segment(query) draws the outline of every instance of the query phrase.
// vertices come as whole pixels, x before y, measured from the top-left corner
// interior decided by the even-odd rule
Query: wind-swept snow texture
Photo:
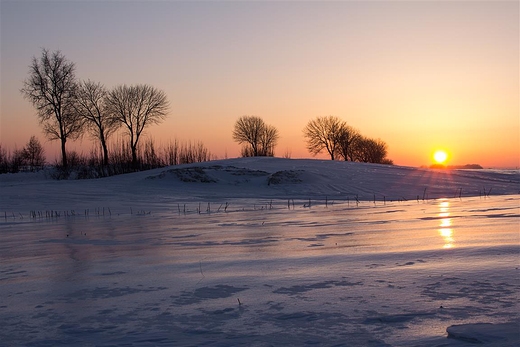
[[[2,192],[2,209],[12,212],[47,209],[95,208],[103,206],[136,208],[140,205],[148,209],[150,204],[173,203],[184,203],[195,201],[220,203],[224,201],[235,203],[237,199],[278,199],[348,201],[371,201],[424,200],[442,198],[514,194],[520,194],[520,170],[497,171],[487,170],[438,170],[336,161],[265,158],[241,158],[178,166],[101,179],[57,181],[45,178],[45,173],[5,175],[0,175],[0,188]]]
[[[83,181],[53,181],[40,174],[0,175],[0,345],[10,346],[306,346],[465,346],[476,344],[491,346],[516,346],[520,344],[520,312],[518,302],[520,287],[520,204],[518,171],[440,171],[340,162],[262,158],[246,158],[175,167],[103,179]]]

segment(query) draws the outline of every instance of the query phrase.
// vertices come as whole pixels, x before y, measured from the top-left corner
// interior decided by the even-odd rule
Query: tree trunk
[[[106,143],[106,142],[103,137],[101,140],[102,149],[103,153],[103,164],[104,166],[108,166],[109,162],[108,155],[108,149]]]
[[[137,151],[137,147],[132,145],[131,147],[132,155],[132,165],[133,169],[138,169]]]
[[[66,138],[63,138],[62,136],[61,141],[62,161],[62,165],[64,169],[66,169],[68,165],[67,159],[66,146],[65,147],[66,142]]]

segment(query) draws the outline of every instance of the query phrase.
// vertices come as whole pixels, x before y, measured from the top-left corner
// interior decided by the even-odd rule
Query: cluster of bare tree
[[[35,136],[31,136],[29,142],[20,150],[15,150],[12,154],[8,152],[0,146],[0,173],[7,173],[9,172],[14,173],[22,170],[27,171],[36,171],[42,169],[45,164],[45,157],[44,150],[40,142]]]
[[[254,116],[242,116],[235,122],[233,133],[233,139],[238,143],[243,145],[241,152],[243,157],[264,156],[274,156],[274,149],[279,137],[278,130],[273,126],[266,124],[260,117]]]
[[[310,121],[304,129],[304,135],[307,141],[307,148],[311,154],[316,155],[325,150],[333,160],[342,159],[346,161],[355,161],[371,163],[394,164],[391,160],[387,158],[387,146],[385,142],[379,139],[372,139],[364,136],[356,129],[337,117],[329,116],[327,117],[318,117]],[[232,135],[235,141],[243,145],[241,153],[242,157],[259,156],[274,156],[274,149],[279,138],[278,130],[274,127],[265,123],[259,116],[242,116],[236,121]]]
[[[60,51],[53,52],[43,49],[40,58],[33,57],[28,76],[20,93],[36,107],[38,118],[48,139],[61,141],[62,166],[65,170],[69,165],[66,144],[68,140],[75,140],[87,133],[98,142],[102,153],[102,159],[99,165],[105,167],[114,160],[109,155],[108,140],[118,129],[122,129],[128,140],[127,145],[120,147],[122,151],[114,153],[116,163],[130,162],[133,170],[160,166],[209,160],[210,154],[202,143],[180,145],[176,140],[168,145],[162,157],[156,151],[152,141],[140,147],[140,140],[144,130],[151,125],[160,123],[166,118],[169,104],[164,92],[148,85],[120,85],[108,91],[101,83],[88,80],[80,82],[75,75],[75,63],[68,61]],[[391,160],[387,159],[387,145],[383,141],[371,139],[363,136],[356,130],[337,117],[317,117],[308,123],[304,130],[308,150],[315,155],[326,149],[332,160],[340,158],[352,161],[392,164]],[[243,157],[256,156],[274,156],[274,149],[279,138],[278,130],[256,116],[243,116],[238,119],[233,129],[233,139],[243,146],[241,153]],[[97,155],[91,154],[91,158],[85,161],[97,162]],[[74,153],[76,162],[78,155]]]
[[[75,75],[75,64],[67,60],[65,56],[58,51],[52,53],[43,48],[40,59],[34,57],[30,66],[29,76],[25,81],[21,91],[25,98],[29,100],[37,110],[37,115],[44,132],[49,140],[60,140],[61,144],[62,164],[63,169],[68,167],[66,144],[68,140],[75,140],[87,132],[95,139],[99,141],[103,154],[103,164],[107,165],[109,161],[109,154],[107,146],[108,138],[121,126],[128,137],[132,166],[136,169],[139,165],[138,149],[141,136],[146,128],[151,125],[160,123],[167,115],[169,104],[164,92],[148,85],[120,85],[108,91],[102,84],[90,81],[78,81]]]
[[[303,131],[307,142],[307,148],[311,154],[316,155],[324,151],[328,153],[333,161],[341,158],[346,161],[355,161],[371,163],[390,164],[394,164],[391,160],[387,158],[387,146],[385,142],[379,139],[372,139],[364,136],[356,129],[348,125],[342,120],[334,116],[328,116],[324,117],[318,117],[308,122]]]

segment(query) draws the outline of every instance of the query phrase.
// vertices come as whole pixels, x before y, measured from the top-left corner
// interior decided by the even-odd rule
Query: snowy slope
[[[13,346],[351,346],[412,346],[461,347],[477,343],[492,347],[520,345],[519,269],[520,239],[519,171],[456,170],[443,171],[331,161],[266,158],[241,158],[172,167],[101,179],[56,181],[47,177],[45,173],[0,175],[0,345]]]
[[[432,199],[447,197],[518,194],[520,190],[520,171],[452,170],[436,170],[335,161],[273,158],[238,158],[178,166],[100,179],[58,181],[48,178],[42,173],[30,174],[0,175],[0,211],[15,212],[23,210],[77,209],[94,208],[104,206],[115,207],[121,204],[128,206],[132,203],[145,207],[162,201],[184,203],[196,200],[206,202],[239,199],[310,199],[342,201],[351,200],[368,201]],[[92,202],[89,206],[83,202]]]
[[[425,194],[430,198],[468,196],[478,196],[486,191],[495,194],[520,194],[520,171],[448,170],[434,170],[349,162],[316,160],[268,158],[241,158],[175,168],[147,177],[157,180],[161,186],[174,185],[180,181],[208,183],[205,185],[191,185],[192,190],[204,196],[204,192],[219,188],[230,197],[252,197],[301,198],[329,196],[333,198],[342,198],[358,196],[359,200],[372,200],[375,193],[377,201],[386,198],[392,200],[403,199],[415,199],[419,195],[421,199]]]

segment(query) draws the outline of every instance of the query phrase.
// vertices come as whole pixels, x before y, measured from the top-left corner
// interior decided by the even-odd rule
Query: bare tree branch
[[[352,150],[354,160],[361,162],[371,163],[388,164],[394,164],[391,160],[387,158],[387,144],[383,141],[379,139],[373,139],[361,136],[353,143]]]
[[[75,75],[75,67],[74,63],[68,61],[60,51],[56,51],[51,53],[46,49],[42,49],[42,53],[40,59],[34,57],[30,66],[29,73],[29,77],[24,81],[24,85],[21,92],[25,98],[31,102],[36,109],[39,120],[47,137],[51,140],[61,140],[62,162],[63,167],[67,167],[67,157],[65,145],[68,139],[75,139],[81,136],[83,121],[76,113],[73,106],[77,85]]]
[[[337,117],[333,116],[327,116],[325,117],[318,117],[310,121],[304,129],[303,131],[307,141],[307,149],[311,154],[316,155],[320,153],[325,149],[330,156],[331,160],[335,160],[340,149],[339,143],[341,135],[344,130],[346,123]]]
[[[74,106],[76,111],[85,121],[87,129],[93,138],[99,140],[103,154],[103,162],[105,166],[109,164],[107,141],[111,134],[113,134],[121,124],[107,110],[106,102],[107,92],[105,88],[102,84],[93,82],[89,80],[79,83]]]
[[[346,124],[341,131],[339,135],[339,153],[345,161],[354,161],[354,146],[356,142],[362,138],[360,132],[356,129]]]
[[[138,160],[137,153],[139,140],[143,132],[149,125],[158,124],[166,118],[169,107],[169,103],[164,92],[147,85],[139,85],[131,86],[121,85],[116,87],[108,93],[106,100],[107,111],[116,121],[121,123],[125,127],[130,140],[130,146],[132,154],[132,162],[135,168]]]
[[[245,144],[242,150],[242,156],[274,156],[274,147],[275,147],[279,137],[278,130],[273,126],[265,124],[261,118],[256,116],[243,116],[239,118],[235,124],[232,136],[235,141],[240,144]]]

